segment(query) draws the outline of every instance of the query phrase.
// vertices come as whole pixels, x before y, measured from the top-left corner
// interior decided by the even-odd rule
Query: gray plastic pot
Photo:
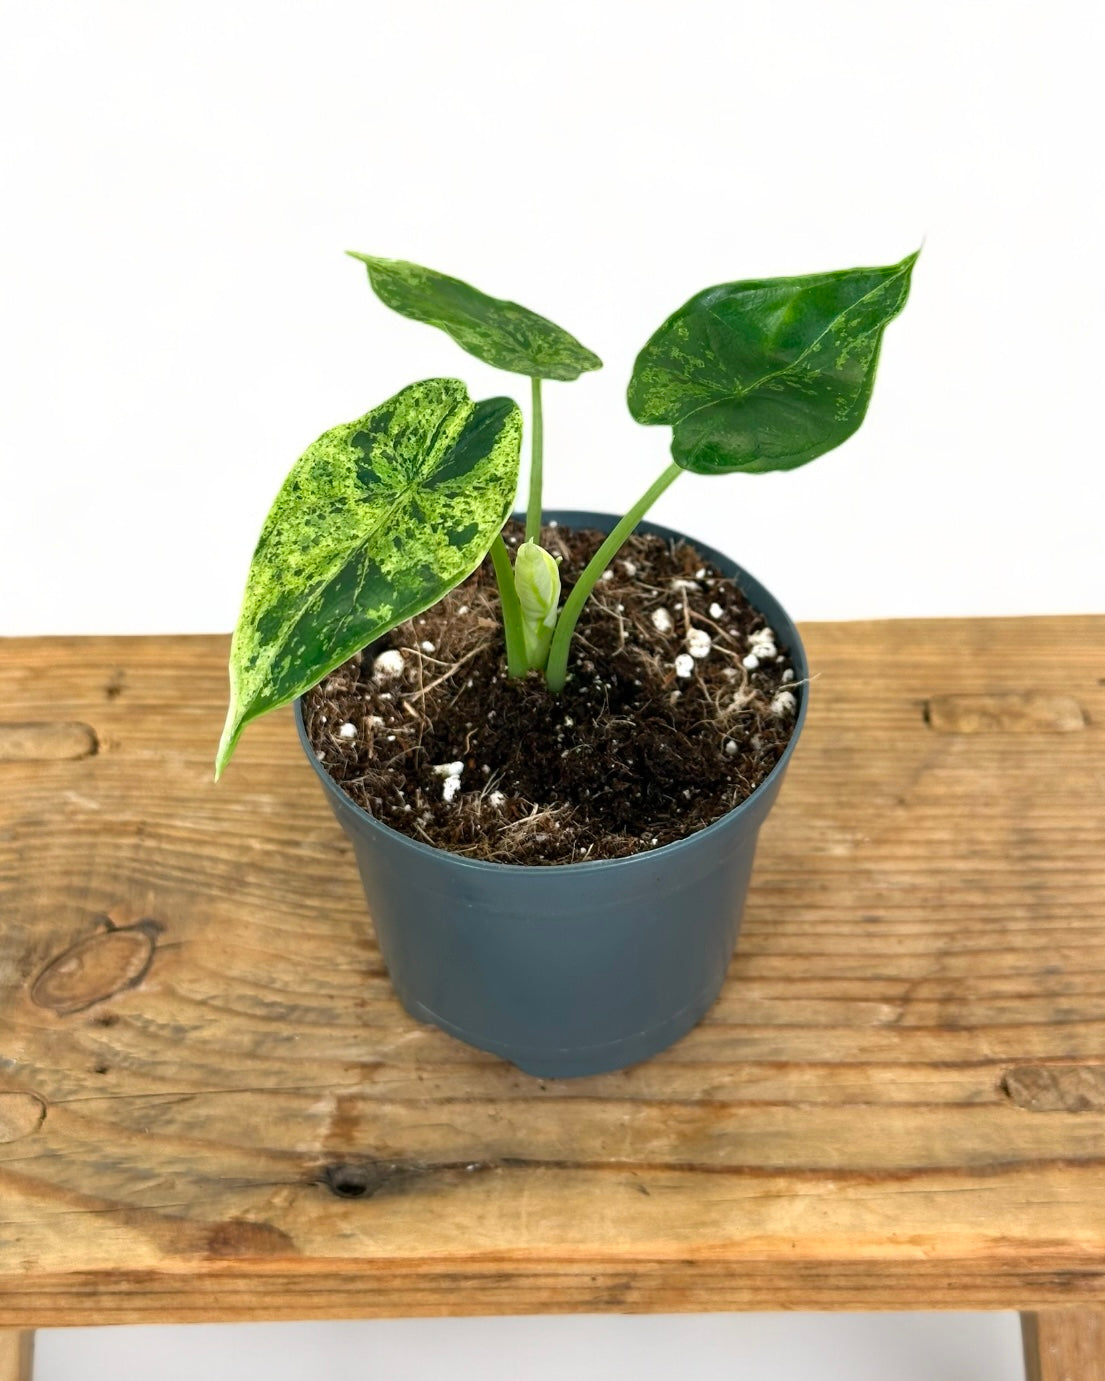
[[[747,800],[710,826],[683,840],[628,858],[563,865],[519,866],[471,860],[415,841],[379,822],[350,799],[317,761],[306,737],[300,701],[294,707],[299,736],[338,821],[352,841],[379,945],[397,995],[410,1015],[542,1078],[581,1076],[615,1070],[648,1058],[675,1042],[702,1018],[720,991],[734,949],[760,826],[774,802],[805,717],[807,662],[795,625],[772,595],[725,556],[695,541],[695,547],[738,585],[774,629],[795,670],[798,709],[792,739],[770,775]],[[606,514],[567,511],[545,515],[565,526],[610,529],[618,519]],[[645,522],[638,530],[674,540],[683,534]]]

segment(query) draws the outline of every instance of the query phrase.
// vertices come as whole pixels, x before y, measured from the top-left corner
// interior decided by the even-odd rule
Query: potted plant
[[[380,946],[397,994],[411,1014],[543,1077],[589,1074],[623,1067],[665,1048],[699,1021],[719,992],[735,942],[759,827],[775,798],[805,715],[807,668],[797,629],[775,598],[726,556],[641,519],[683,470],[712,475],[797,468],[840,444],[860,426],[868,405],[885,325],[905,306],[915,254],[891,266],[722,284],[695,295],[662,324],[637,356],[627,400],[637,422],[671,426],[673,462],[623,515],[542,513],[542,380],[573,380],[602,361],[553,322],[425,267],[358,254],[377,296],[401,314],[440,327],[480,360],[531,379],[531,460],[525,517],[508,521],[518,485],[522,413],[508,397],[474,402],[460,381],[437,378],[412,384],[356,420],[325,432],[294,464],[267,517],[253,556],[230,657],[231,702],[215,765],[219,776],[247,722],[293,700],[300,740],[355,851]]]

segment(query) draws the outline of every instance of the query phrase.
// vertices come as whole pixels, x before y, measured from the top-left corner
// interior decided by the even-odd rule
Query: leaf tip
[[[236,715],[236,706],[232,703],[229,708],[216,753],[214,767],[214,781],[219,781],[232,755],[243,727],[243,720]]]
[[[349,257],[363,264],[371,275],[373,268],[378,268],[395,261],[390,261],[374,256],[357,251],[347,250],[343,252]]]

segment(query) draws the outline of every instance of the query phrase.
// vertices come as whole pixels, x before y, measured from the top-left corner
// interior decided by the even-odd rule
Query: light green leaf
[[[561,586],[559,567],[552,555],[532,541],[526,541],[518,549],[515,561],[514,579],[523,617],[534,624],[541,623],[551,627],[555,624]]]
[[[746,281],[715,286],[693,297],[658,329],[637,357],[628,392],[628,408],[638,422],[673,426],[672,456],[681,467],[701,473],[756,472],[795,468],[838,446],[860,427],[871,396],[883,330],[905,305],[915,253],[893,266],[854,269],[801,277]]]
[[[490,297],[462,281],[408,262],[374,257],[350,251],[350,256],[366,264],[370,285],[383,302],[401,314],[444,330],[465,350],[494,367],[530,377],[559,380],[575,380],[583,372],[600,368],[603,362],[566,331],[545,318],[513,302]]]
[[[288,475],[266,519],[251,565],[230,659],[231,702],[216,762],[216,776],[222,771],[246,722],[300,695],[355,652],[396,625],[433,605],[478,566],[507,518],[516,491],[521,441],[521,414],[512,400],[499,397],[474,404],[459,380],[431,379],[408,387],[361,418],[328,431],[307,449]]]
[[[515,559],[514,582],[520,608],[527,659],[530,668],[544,669],[556,622],[561,586],[559,566],[552,556],[531,539],[519,546]]]

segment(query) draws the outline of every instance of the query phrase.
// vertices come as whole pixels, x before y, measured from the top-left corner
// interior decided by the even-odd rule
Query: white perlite
[[[488,799],[491,806],[497,809],[503,805],[506,799],[505,795],[502,791],[496,790],[490,794]]]
[[[726,739],[724,746],[724,751],[726,755],[731,757],[736,755],[738,751],[738,746],[735,740],[731,739]]]
[[[665,635],[671,632],[674,626],[674,621],[670,612],[665,607],[659,607],[652,612],[651,621],[657,631]]]
[[[696,628],[690,628],[686,636],[686,643],[688,651],[694,659],[705,659],[709,654],[712,647],[712,636],[704,630]]]
[[[670,582],[670,587],[674,592],[693,591],[698,589],[697,581],[684,578],[673,578]]]
[[[453,776],[460,777],[464,770],[464,765],[463,761],[455,761],[455,762],[433,765],[431,769],[435,775],[445,778],[448,778]]]
[[[626,575],[631,578],[637,575],[638,568],[635,562],[630,559],[624,559],[621,564]]]
[[[709,614],[712,619],[719,620],[723,617],[724,611],[723,607],[715,601],[709,607]]]
[[[742,666],[748,670],[755,670],[760,664],[758,656],[753,653],[750,653],[742,659]]]
[[[372,673],[373,680],[379,683],[394,679],[403,673],[405,666],[405,662],[402,652],[398,649],[389,649],[379,654],[376,658]]]
[[[793,693],[788,690],[780,690],[775,694],[770,707],[771,713],[779,717],[794,713],[796,706],[796,699]]]
[[[420,643],[421,651],[426,654],[433,654],[436,650],[436,645],[431,641],[425,640]]]
[[[357,733],[356,726],[350,722],[346,722],[341,725],[338,731],[338,735],[343,739],[351,740],[355,738]]]
[[[694,665],[694,659],[688,654],[684,653],[678,655],[675,659],[674,664],[675,674],[682,679],[688,679],[693,675]]]
[[[431,769],[435,775],[443,778],[442,792],[445,803],[451,803],[459,792],[461,788],[461,776],[464,770],[464,764],[461,760],[450,763],[433,765]]]
[[[766,627],[751,635],[749,642],[750,653],[755,655],[761,660],[770,660],[776,658],[777,652],[774,631]]]

